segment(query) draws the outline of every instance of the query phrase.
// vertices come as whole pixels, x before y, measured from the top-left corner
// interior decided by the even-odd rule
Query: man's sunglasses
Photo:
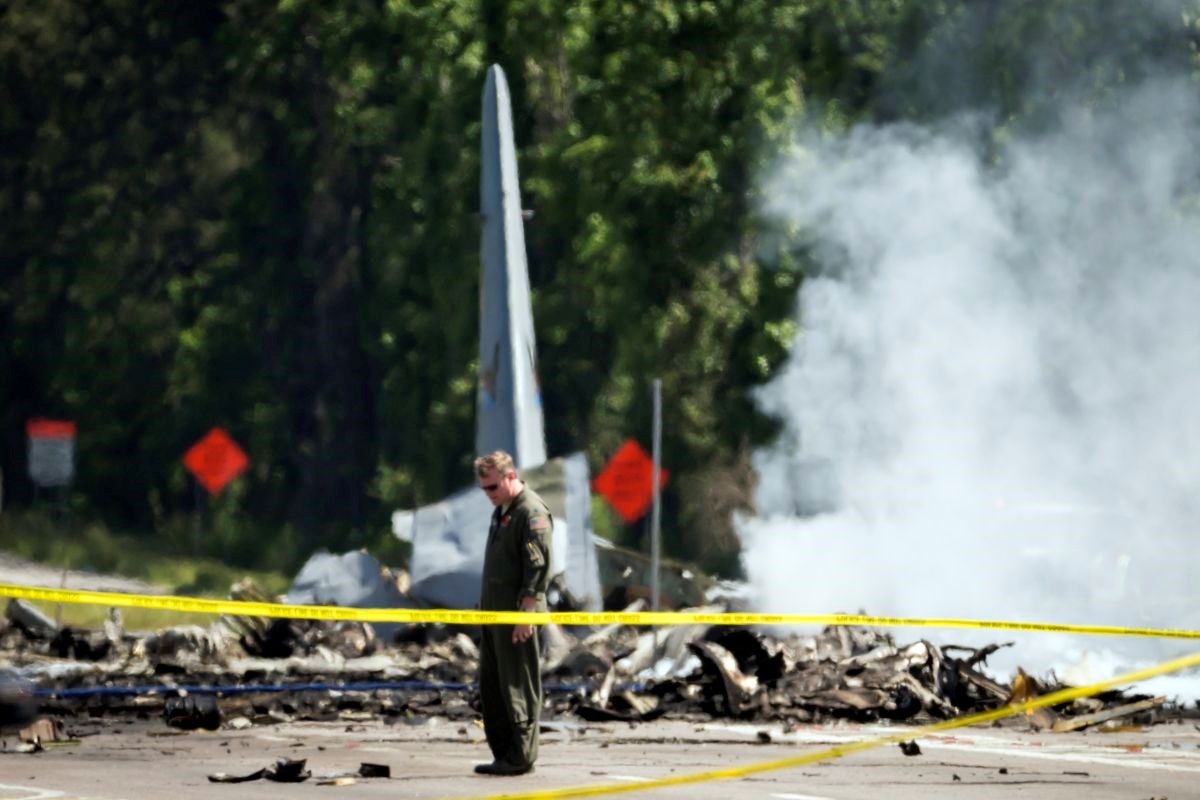
[[[499,486],[498,482],[493,484],[483,485],[480,488],[484,491],[489,493],[495,491]]]

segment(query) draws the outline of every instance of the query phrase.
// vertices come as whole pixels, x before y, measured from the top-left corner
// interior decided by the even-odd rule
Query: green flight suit
[[[479,681],[486,738],[496,761],[520,767],[529,766],[536,760],[542,691],[537,627],[530,639],[514,645],[511,625],[484,625],[482,629]],[[503,512],[497,506],[492,517],[484,559],[480,604],[480,610],[517,611],[523,596],[535,597],[538,611],[547,611],[545,595],[549,580],[553,519],[544,501],[529,488],[524,488]]]

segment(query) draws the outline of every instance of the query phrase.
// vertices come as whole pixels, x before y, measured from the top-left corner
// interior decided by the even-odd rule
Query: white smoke
[[[1200,629],[1200,606],[1195,601],[1200,513],[1200,215],[1196,198],[1200,112],[1193,87],[1161,81],[1132,90],[1103,107],[1076,111],[1051,132],[1011,140],[984,162],[976,126],[858,128],[837,142],[809,136],[767,188],[770,210],[810,236],[822,273],[805,281],[800,298],[800,327],[791,362],[760,397],[763,408],[787,421],[782,444],[757,454],[759,516],[741,521],[746,572],[764,610],[804,613],[863,610],[884,616],[981,618]],[[1010,659],[1031,669],[1065,669],[1088,651],[1101,678],[1136,663],[1196,649],[1196,642],[1020,636]],[[1015,638],[1001,632],[905,631],[900,637],[982,642]],[[815,516],[799,513],[816,491],[838,508]]]

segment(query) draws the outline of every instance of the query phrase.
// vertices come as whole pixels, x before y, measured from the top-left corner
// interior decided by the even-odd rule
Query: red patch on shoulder
[[[547,518],[542,516],[535,516],[530,519],[529,525],[530,531],[548,530],[550,526]]]

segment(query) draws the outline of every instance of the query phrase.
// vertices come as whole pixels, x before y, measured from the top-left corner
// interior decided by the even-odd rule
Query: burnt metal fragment
[[[360,764],[358,775],[365,778],[391,778],[390,765],[364,762]]]
[[[709,695],[717,709],[732,717],[739,716],[759,687],[757,677],[753,675],[743,675],[733,654],[720,645],[713,642],[697,641],[688,643],[688,647],[700,660],[703,671],[709,679]]]
[[[107,657],[112,646],[112,642],[101,633],[77,632],[69,627],[63,627],[52,639],[49,646],[50,652],[60,658],[70,658],[81,661],[98,661]]]
[[[722,628],[709,635],[709,640],[718,644],[730,652],[737,661],[738,668],[742,673],[756,676],[761,684],[772,685],[786,674],[788,668],[781,643],[764,635],[745,628]]]
[[[11,598],[6,607],[5,616],[13,625],[27,636],[34,639],[50,639],[57,633],[58,627],[53,620],[27,601],[19,598]]]
[[[295,783],[302,782],[311,777],[311,773],[306,767],[306,759],[289,759],[280,757],[275,764],[264,769],[264,776],[267,780],[284,783]]]
[[[231,775],[221,772],[210,774],[207,776],[208,782],[219,783],[237,783],[248,782],[258,780],[264,777],[266,771],[265,768],[243,775]]]
[[[1052,728],[1053,732],[1064,732],[1077,730],[1103,722],[1161,707],[1166,701],[1165,695],[1151,699],[1123,705],[1070,719],[1060,719],[1053,724]]]
[[[197,729],[216,730],[221,726],[221,712],[215,697],[208,695],[186,695],[181,697],[172,697],[167,699],[164,705],[163,716],[167,725],[184,730],[193,730]]]
[[[0,730],[10,727],[19,727],[28,723],[37,713],[37,705],[34,698],[34,689],[32,684],[11,671],[0,669]]]

